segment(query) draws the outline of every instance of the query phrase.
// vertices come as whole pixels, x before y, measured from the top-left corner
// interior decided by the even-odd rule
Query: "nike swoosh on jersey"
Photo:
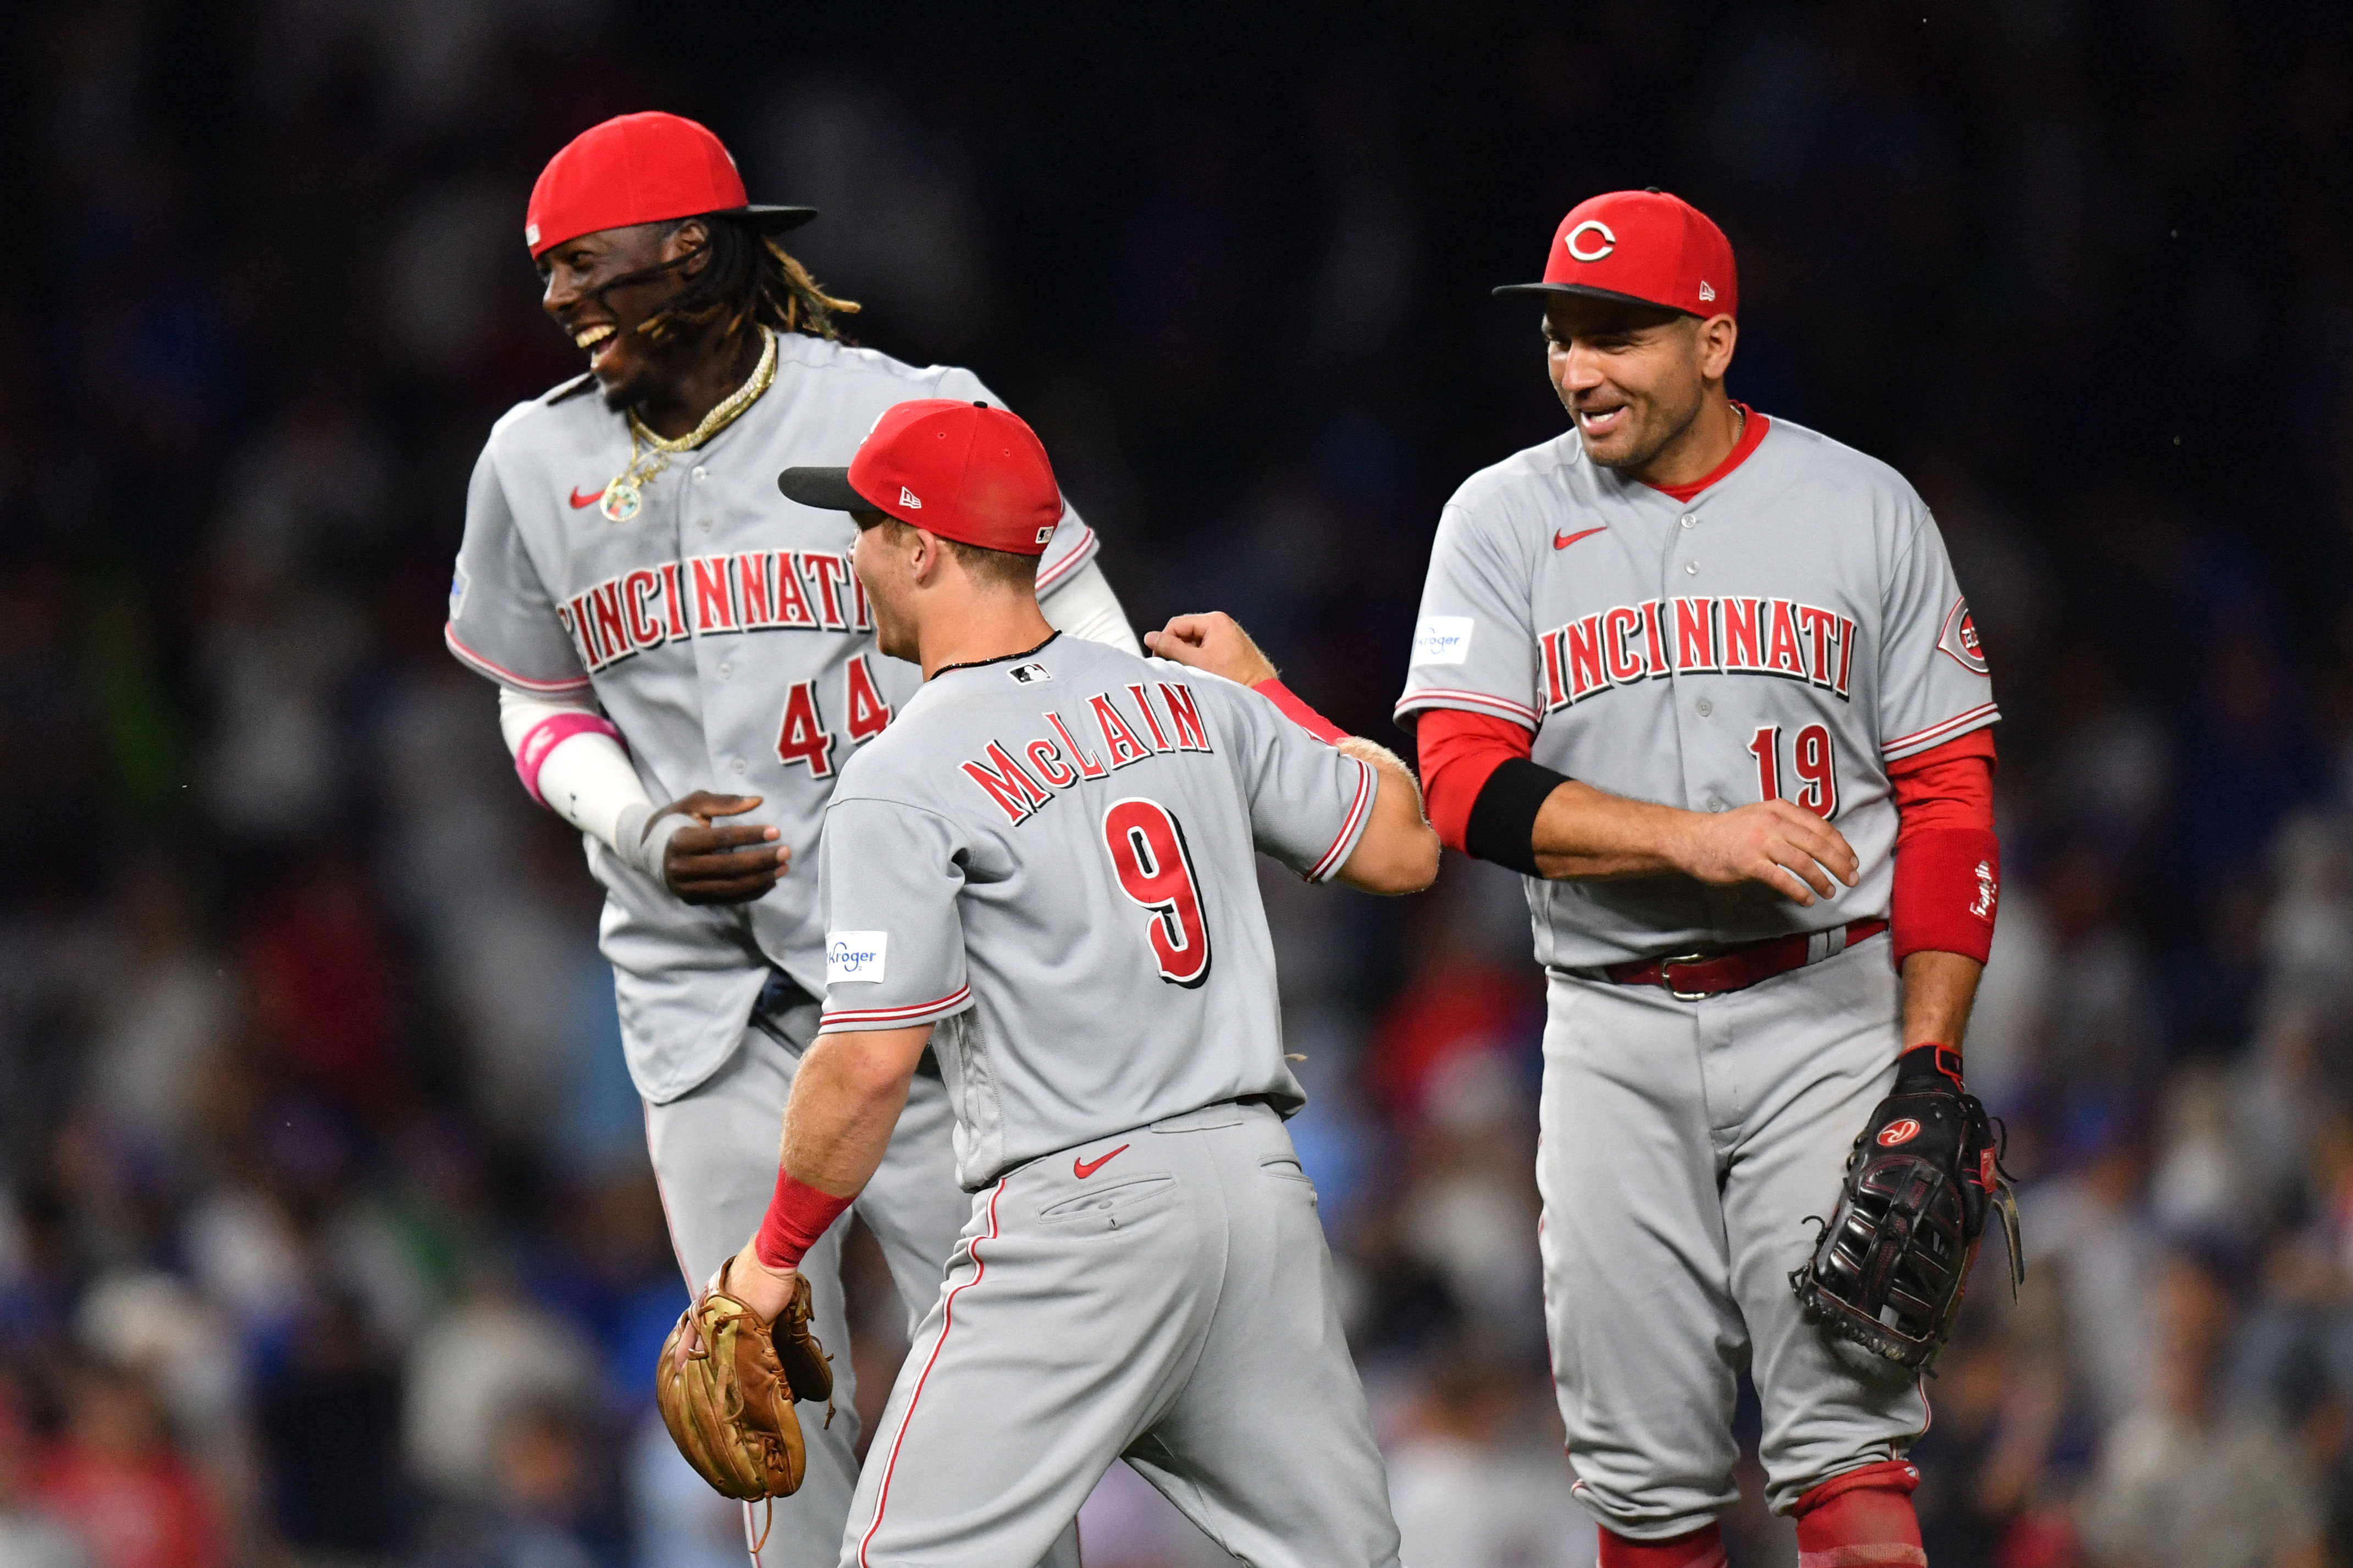
[[[1583,539],[1607,531],[1606,525],[1570,534],[1556,531],[1553,542],[1555,550],[1564,549]]]
[[[605,493],[605,489],[601,488],[595,492],[585,494],[575,487],[573,490],[569,499],[571,507],[575,510],[584,509],[596,504],[602,499]]]
[[[1110,1161],[1127,1149],[1130,1145],[1123,1144],[1091,1163],[1085,1162],[1074,1157],[1073,1173],[1081,1179],[1088,1178]]]

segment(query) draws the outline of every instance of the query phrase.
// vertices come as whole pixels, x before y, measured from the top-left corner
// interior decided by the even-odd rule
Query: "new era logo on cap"
[[[913,510],[922,510],[923,502],[908,488],[902,486],[900,491],[900,504]]]

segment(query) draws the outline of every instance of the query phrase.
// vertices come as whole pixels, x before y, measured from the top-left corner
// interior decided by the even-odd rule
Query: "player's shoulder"
[[[1474,517],[1507,512],[1528,501],[1551,502],[1572,496],[1590,481],[1591,467],[1574,431],[1566,431],[1556,437],[1523,449],[1467,477],[1458,487],[1448,503],[1449,510]]]
[[[485,447],[494,456],[507,455],[528,448],[554,436],[569,437],[610,424],[617,416],[605,406],[593,374],[585,372],[540,395],[516,403],[494,422]]]
[[[1900,509],[1926,513],[1917,493],[1898,469],[1887,462],[1794,421],[1775,415],[1766,440],[1759,444],[1756,455],[1767,467],[1782,470],[1791,482],[1830,488],[1832,491],[1893,503]]]
[[[980,384],[974,374],[961,366],[936,364],[917,367],[875,349],[806,334],[779,333],[779,371],[822,376],[831,384],[846,387],[865,384],[894,402],[930,396],[962,395],[966,387]]]

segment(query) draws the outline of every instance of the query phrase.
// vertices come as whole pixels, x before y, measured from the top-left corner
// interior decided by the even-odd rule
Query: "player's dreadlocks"
[[[678,269],[695,256],[707,256],[706,265],[686,281],[684,288],[638,330],[658,342],[676,329],[696,329],[723,319],[731,336],[750,323],[829,339],[839,336],[834,315],[859,312],[860,304],[827,294],[804,266],[776,241],[737,220],[706,216],[701,220],[711,235],[703,247],[668,264],[615,279],[608,289],[663,271]]]

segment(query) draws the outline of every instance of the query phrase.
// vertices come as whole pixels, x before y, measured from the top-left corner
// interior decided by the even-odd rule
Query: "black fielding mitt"
[[[1901,1057],[1895,1084],[1853,1142],[1835,1213],[1822,1228],[1811,1258],[1789,1277],[1809,1318],[1891,1363],[1923,1371],[1929,1369],[1952,1331],[1989,1212],[1998,1210],[2004,1223],[2014,1297],[2023,1277],[2016,1205],[1991,1124],[1980,1101],[1963,1089],[1958,1053],[1924,1044]]]

